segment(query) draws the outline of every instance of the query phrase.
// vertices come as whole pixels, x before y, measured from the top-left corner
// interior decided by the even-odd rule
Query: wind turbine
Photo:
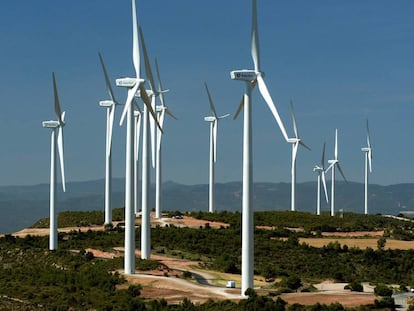
[[[134,78],[121,78],[116,80],[116,85],[128,88],[128,93],[124,109],[120,121],[120,125],[122,125],[124,118],[127,117],[126,142],[126,163],[125,186],[125,249],[124,268],[125,274],[135,274],[135,226],[134,203],[134,120],[132,103],[139,89],[141,97],[145,103],[144,110],[144,124],[148,116],[148,110],[154,117],[155,115],[144,86],[145,80],[140,77],[140,62],[137,21],[135,0],[132,0],[133,39],[133,61],[136,77]],[[143,141],[143,144],[147,143]],[[143,173],[144,176],[144,168]]]
[[[237,70],[230,73],[231,79],[245,81],[246,89],[241,102],[234,118],[236,118],[244,105],[243,151],[243,184],[242,207],[242,274],[241,295],[246,296],[245,291],[249,288],[253,288],[253,268],[254,262],[253,253],[254,249],[253,236],[253,216],[252,193],[253,189],[252,162],[252,148],[251,103],[251,96],[252,90],[258,83],[259,90],[277,122],[282,133],[286,141],[288,141],[287,133],[263,79],[263,72],[260,71],[259,48],[258,30],[257,23],[257,0],[253,0],[252,5],[252,21],[251,44],[251,52],[254,65],[254,70]]]
[[[156,135],[156,166],[155,164],[156,171],[155,180],[156,178],[155,187],[155,195],[156,193],[155,202],[155,218],[161,218],[161,208],[162,176],[162,149],[161,151],[162,143],[161,145],[163,133],[160,129],[163,129],[165,113],[166,113],[171,117],[177,120],[177,119],[165,105],[165,100],[163,94],[167,90],[163,91],[159,68],[158,63],[156,58],[155,60],[156,69],[158,81],[158,89],[155,94],[159,96],[161,105],[156,106],[156,113],[158,122],[160,127],[157,128]]]
[[[321,186],[321,179],[323,184],[326,202],[327,203],[329,202],[328,197],[326,182],[325,171],[325,165],[324,167],[325,159],[325,143],[324,143],[322,151],[322,155],[321,162],[320,166],[316,165],[313,169],[313,171],[318,173],[317,182],[317,201],[316,214],[320,216],[321,210],[321,202],[320,198]]]
[[[56,165],[55,165],[57,156],[56,151],[56,146],[59,157],[63,193],[66,190],[65,183],[63,148],[63,128],[65,124],[64,118],[66,113],[61,111],[56,83],[55,74],[52,73],[54,96],[54,106],[56,115],[58,120],[43,121],[42,124],[43,127],[52,129],[51,134],[51,151],[50,174],[50,225],[49,248],[51,250],[56,250],[58,242],[57,217],[55,205],[56,201]]]
[[[215,212],[214,195],[214,164],[217,158],[217,134],[218,124],[219,120],[229,116],[229,113],[222,116],[218,116],[214,105],[206,82],[205,87],[208,97],[211,110],[213,116],[204,117],[204,120],[210,123],[210,147],[209,170],[209,212],[211,213]]]
[[[116,105],[118,105],[113,92],[106,68],[101,54],[99,52],[99,57],[102,68],[104,74],[106,86],[110,99],[111,100],[104,100],[99,102],[100,107],[106,107],[107,112],[106,123],[106,154],[105,161],[106,159],[105,170],[105,220],[104,224],[108,225],[112,224],[112,208],[111,204],[112,190],[112,151],[111,153],[112,145],[112,134],[115,111]]]
[[[338,156],[338,141],[337,143],[338,135],[338,131],[336,128],[335,133],[335,140],[334,159],[332,160],[327,160],[330,165],[326,171],[328,171],[330,168],[332,173],[331,182],[331,216],[335,216],[335,167],[337,166],[340,173],[345,181],[347,182],[347,181],[339,163]]]
[[[307,145],[303,143],[299,136],[293,105],[292,99],[290,102],[291,108],[291,112],[295,137],[294,138],[290,138],[289,137],[288,142],[292,144],[292,152],[291,175],[291,211],[295,211],[296,210],[295,205],[295,201],[296,193],[295,195],[296,185],[296,158],[299,146],[300,145],[304,147],[309,150],[311,150]]]
[[[365,160],[365,172],[364,179],[365,183],[364,188],[365,192],[364,201],[364,213],[368,215],[368,168],[370,174],[372,171],[372,150],[370,140],[370,135],[368,123],[368,119],[367,121],[366,119],[367,142],[367,147],[364,147],[360,150],[364,152]]]

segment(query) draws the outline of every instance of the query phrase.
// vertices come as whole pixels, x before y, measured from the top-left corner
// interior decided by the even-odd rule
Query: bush
[[[345,286],[344,289],[348,289],[352,291],[359,292],[363,292],[363,286],[360,282],[354,281],[350,283]]]
[[[283,287],[286,287],[292,290],[296,290],[302,286],[302,284],[301,280],[298,276],[294,275],[292,275],[282,280],[283,281],[279,284]]]
[[[394,309],[395,305],[394,297],[393,299],[391,296],[386,296],[388,297],[383,297],[379,300],[375,300],[374,305],[377,308],[389,308]]]
[[[136,297],[140,295],[141,293],[140,291],[142,287],[139,285],[131,285],[128,287],[128,291],[129,293],[132,297]]]
[[[184,271],[183,273],[183,277],[187,279],[188,278],[192,278],[192,273],[189,271]]]
[[[379,284],[375,287],[374,292],[375,294],[379,296],[386,297],[391,297],[393,293],[393,292],[392,288],[389,287],[384,284]]]

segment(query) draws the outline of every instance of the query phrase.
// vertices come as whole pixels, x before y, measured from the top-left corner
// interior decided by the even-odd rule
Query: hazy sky
[[[373,151],[373,172],[370,177],[372,183],[385,184],[414,182],[413,148],[414,62],[414,3],[408,0],[396,1],[369,0],[365,1],[290,1],[258,0],[261,63],[266,82],[289,134],[293,135],[289,101],[293,98],[301,138],[312,150],[299,149],[297,169],[297,182],[317,180],[312,168],[320,161],[323,142],[327,143],[326,160],[333,157],[334,131],[339,128],[339,158],[346,177],[352,181],[363,182],[363,155],[360,148],[366,145],[365,119],[369,118]],[[97,102],[108,98],[97,52],[102,53],[112,80],[124,76],[133,76],[131,6],[130,0],[111,0],[33,1],[4,1],[0,13],[0,88],[1,92],[0,131],[0,185],[49,183],[50,132],[41,125],[42,120],[55,119],[51,73],[55,70],[62,109],[66,111],[65,144],[66,177],[69,182],[104,178],[105,121],[106,112]],[[189,184],[208,183],[209,124],[202,119],[211,112],[203,83],[207,82],[219,115],[235,112],[244,89],[244,83],[230,80],[230,70],[253,67],[250,52],[251,0],[204,1],[184,0],[171,1],[159,0],[143,1],[137,0],[138,22],[142,26],[150,56],[158,58],[164,87],[171,90],[166,96],[167,106],[180,120],[166,119],[163,150],[164,162],[164,179]],[[291,146],[285,142],[266,104],[255,89],[253,106],[254,181],[290,182]],[[241,180],[242,146],[242,115],[235,121],[228,117],[220,123],[216,181],[221,182]],[[118,127],[121,110],[117,110],[113,142],[114,177],[124,177],[125,143],[125,127]],[[114,87],[118,101],[125,102],[126,90]]]

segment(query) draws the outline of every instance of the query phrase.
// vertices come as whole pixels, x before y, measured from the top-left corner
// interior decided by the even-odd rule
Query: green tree
[[[384,284],[378,284],[374,289],[374,293],[379,296],[386,297],[391,297],[393,293],[393,292],[392,288],[389,287]]]
[[[387,241],[385,237],[382,237],[378,239],[377,242],[377,249],[381,251],[383,251],[385,249],[386,241]]]

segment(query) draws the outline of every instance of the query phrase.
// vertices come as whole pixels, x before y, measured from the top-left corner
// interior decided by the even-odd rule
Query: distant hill
[[[0,232],[5,233],[13,232],[29,226],[39,219],[49,215],[49,184],[28,186],[0,186],[0,210],[2,214],[0,218]],[[396,215],[402,211],[414,211],[414,184],[401,184],[386,186],[370,185],[369,210],[371,214],[378,213]],[[104,210],[104,179],[99,180],[67,183],[67,193],[58,192],[58,211],[75,210]],[[184,185],[169,181],[163,184],[163,210],[194,211],[208,211],[208,184]],[[271,183],[259,182],[254,184],[254,209],[258,211],[271,210],[290,210],[290,183]],[[336,182],[336,210],[352,211],[359,213],[363,213],[363,184],[351,182],[350,183]],[[242,182],[216,183],[216,202],[217,210],[241,211]],[[297,184],[297,210],[311,212],[315,211],[316,191],[316,182],[307,182]],[[118,178],[113,180],[113,207],[120,207],[124,206],[124,180]],[[329,211],[329,205],[322,204],[323,211]],[[154,200],[150,200],[150,207],[154,206]],[[154,187],[150,197],[154,197]]]

